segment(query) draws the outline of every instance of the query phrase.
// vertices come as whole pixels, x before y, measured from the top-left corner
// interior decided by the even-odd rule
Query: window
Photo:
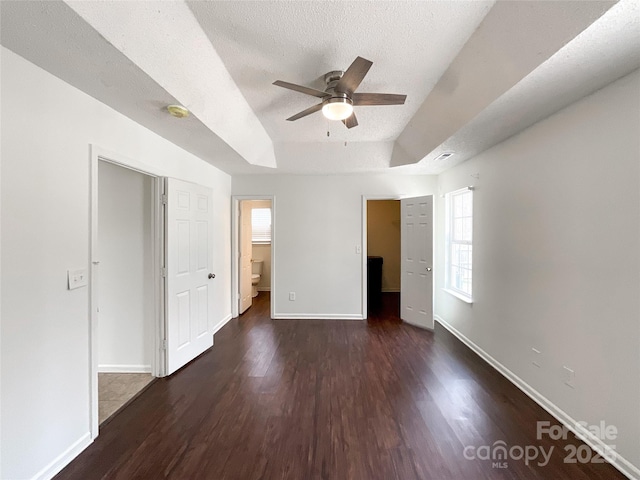
[[[253,208],[251,213],[252,219],[252,243],[258,243],[267,244],[271,242],[271,208]]]
[[[473,224],[473,191],[469,188],[465,188],[446,194],[446,217],[447,221],[446,254],[446,290],[465,301],[470,303],[472,299],[472,246]]]

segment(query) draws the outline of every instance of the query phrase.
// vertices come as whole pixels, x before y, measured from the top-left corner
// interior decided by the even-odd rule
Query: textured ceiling
[[[276,1],[238,2],[209,2],[193,1],[189,5],[237,84],[275,142],[317,142],[326,140],[328,129],[331,133],[330,142],[388,141],[397,138],[452,61],[490,9],[493,1],[463,2],[426,2],[422,1],[394,2],[280,2]],[[286,118],[320,101],[316,98],[273,86],[273,81],[282,80],[324,90],[324,74],[333,70],[345,70],[358,55],[373,61],[373,65],[357,92],[399,93],[408,95],[405,106],[356,107],[359,127],[347,130],[342,124],[326,120],[320,112],[294,122],[286,122]]]
[[[584,2],[536,1],[530,2],[497,2],[417,112],[396,143],[391,165],[395,166],[419,161],[435,149],[525,77],[610,8],[613,3],[594,1]]]
[[[592,25],[488,107],[420,162],[421,167],[435,173],[439,173],[478,154],[564,107],[622,77],[640,67],[640,3],[636,1],[624,1],[617,4]],[[445,151],[459,152],[451,161],[435,161],[436,156]]]
[[[438,173],[478,153],[640,66],[640,17],[637,0],[572,2],[492,1],[286,2],[218,2],[148,1],[144,2],[8,1],[1,1],[1,44],[228,173],[355,173],[359,172]],[[284,119],[315,103],[317,99],[271,85],[277,79],[323,89],[322,77],[328,70],[345,69],[358,54],[373,61],[373,66],[357,91],[408,94],[405,106],[356,108],[360,125],[348,131],[340,122],[329,122],[319,113],[292,123]],[[187,105],[194,114],[182,122],[167,116],[162,107],[175,101]],[[457,153],[446,162],[435,162],[434,158],[445,149]]]
[[[163,2],[107,2],[67,1],[66,3],[106,39],[164,88],[170,92],[202,122],[251,164],[272,167],[277,166],[271,140],[226,69],[215,50],[185,4],[177,1]],[[225,94],[216,96],[214,88]]]
[[[225,142],[194,116],[178,122],[167,114],[164,107],[180,102],[110,43],[63,2],[55,1],[0,1],[0,38],[2,45],[51,73],[178,145],[206,160],[215,158],[216,165],[226,171],[242,171],[250,165]]]

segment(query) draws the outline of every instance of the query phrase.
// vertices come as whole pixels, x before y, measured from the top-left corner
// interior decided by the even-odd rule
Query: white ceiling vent
[[[446,159],[450,157],[455,154],[452,152],[446,152],[439,155],[439,156],[434,159],[437,161],[441,161]]]

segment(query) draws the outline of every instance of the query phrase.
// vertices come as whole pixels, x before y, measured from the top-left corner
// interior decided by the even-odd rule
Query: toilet
[[[257,286],[260,280],[262,272],[263,266],[263,260],[252,260],[252,273],[251,277],[252,289],[252,296],[253,298],[257,297],[258,293]]]

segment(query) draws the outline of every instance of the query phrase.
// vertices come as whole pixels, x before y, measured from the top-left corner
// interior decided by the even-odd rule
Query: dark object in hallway
[[[368,309],[375,310],[380,309],[382,300],[381,296],[382,292],[382,279],[383,257],[377,256],[367,256],[367,289]]]
[[[292,479],[364,480],[599,479],[625,479],[609,464],[564,463],[566,444],[583,445],[570,435],[567,441],[536,440],[536,422],[554,419],[439,325],[432,333],[403,324],[397,316],[377,316],[371,321],[299,320],[269,320],[269,293],[261,292],[245,315],[228,323],[215,337],[215,347],[169,378],[158,380],[104,426],[98,439],[56,478],[61,479],[210,479],[275,480]],[[464,447],[491,446],[500,439],[510,446],[554,448],[547,466],[539,466],[540,457],[526,465],[524,460],[506,460],[506,468],[493,468],[491,460],[465,460]]]

